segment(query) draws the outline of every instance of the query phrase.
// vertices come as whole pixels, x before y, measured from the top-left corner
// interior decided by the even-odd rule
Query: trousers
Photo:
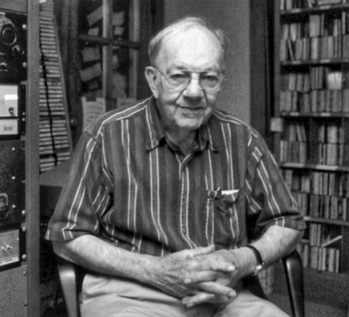
[[[103,276],[87,274],[84,279],[81,302],[81,317],[168,317],[258,317],[288,317],[288,315],[271,302],[261,299],[245,289],[239,291],[236,298],[227,303],[221,304],[203,304],[188,308],[182,305],[180,299],[171,296],[160,291],[150,286],[131,280],[123,278],[114,278]]]

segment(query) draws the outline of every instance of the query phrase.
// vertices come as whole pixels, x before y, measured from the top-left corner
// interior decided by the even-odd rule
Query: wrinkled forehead
[[[214,33],[204,27],[199,27],[195,26],[190,28],[175,30],[170,34],[167,34],[162,40],[160,49],[156,58],[157,65],[161,64],[167,67],[185,67],[199,69],[199,70],[209,68],[221,69],[223,66],[224,53],[221,43]]]

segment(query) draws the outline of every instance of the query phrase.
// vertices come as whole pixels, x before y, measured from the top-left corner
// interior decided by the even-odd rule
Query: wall
[[[231,46],[232,52],[228,58],[227,68],[228,76],[224,89],[222,90],[218,107],[238,117],[244,121],[250,123],[250,110],[251,106],[250,89],[251,84],[250,57],[250,1],[242,0],[164,0],[164,11],[165,25],[172,22],[177,19],[189,15],[197,15],[205,17],[216,27],[223,29],[231,41]]]

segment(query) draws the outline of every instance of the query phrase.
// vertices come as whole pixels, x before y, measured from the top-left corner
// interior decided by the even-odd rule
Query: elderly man
[[[149,46],[151,64],[144,72],[153,94],[152,97],[129,108],[115,110],[104,115],[86,129],[75,151],[69,179],[63,190],[54,215],[50,221],[47,238],[53,241],[54,251],[61,256],[86,268],[81,308],[83,317],[102,316],[201,316],[287,316],[275,306],[253,295],[242,286],[242,278],[258,272],[264,265],[274,262],[292,250],[300,239],[305,225],[269,151],[258,133],[240,120],[215,109],[218,96],[224,82],[227,41],[223,33],[208,26],[202,19],[186,18],[169,26],[153,38]]]

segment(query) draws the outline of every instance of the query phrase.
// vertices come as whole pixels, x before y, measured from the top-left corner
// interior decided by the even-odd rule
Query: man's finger
[[[188,308],[202,303],[209,302],[216,297],[214,294],[204,293],[206,292],[201,292],[197,294],[192,296],[188,296],[182,299],[182,304],[188,307]]]
[[[202,282],[204,283],[199,283],[199,287],[204,291],[208,293],[214,294],[220,296],[226,296],[229,298],[233,298],[237,295],[235,290],[227,286],[214,282]]]
[[[193,296],[188,296],[182,299],[182,303],[188,308],[204,303],[223,303],[228,301],[232,299],[225,296],[219,296],[202,292],[199,293]]]
[[[211,266],[212,270],[222,272],[232,272],[236,270],[236,268],[232,263],[226,262],[214,262]]]
[[[206,255],[211,253],[215,251],[215,245],[213,244],[206,247],[199,247],[194,249],[188,250],[188,258],[189,258],[201,255]]]
[[[184,283],[186,284],[197,283],[205,282],[214,281],[218,278],[218,274],[216,272],[210,271],[200,271],[202,272],[193,273],[189,276],[184,279]]]

